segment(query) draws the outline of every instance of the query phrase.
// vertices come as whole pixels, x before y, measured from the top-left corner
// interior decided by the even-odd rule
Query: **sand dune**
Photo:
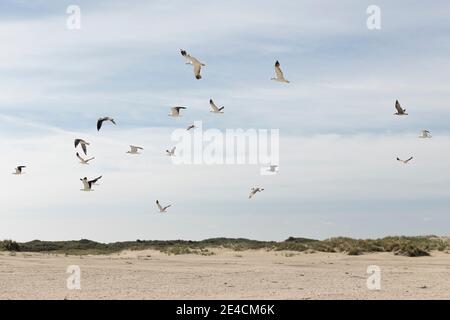
[[[261,250],[239,252],[222,249],[211,249],[215,254],[211,256],[193,255],[167,255],[153,250],[139,251],[126,251],[119,254],[92,256],[72,256],[29,253],[18,253],[14,256],[4,252],[0,253],[0,299],[6,299],[275,299],[450,299],[450,253],[433,252],[432,256],[411,258],[386,253],[368,254],[360,256],[350,256],[338,253],[318,253],[268,252]],[[381,290],[367,290],[366,280],[369,276],[366,272],[368,265],[378,265],[381,269]],[[81,270],[81,290],[67,290],[66,280],[70,275],[65,271],[69,265],[78,265]]]

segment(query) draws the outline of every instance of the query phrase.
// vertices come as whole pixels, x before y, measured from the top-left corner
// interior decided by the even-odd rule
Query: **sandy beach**
[[[350,256],[338,253],[308,253],[280,252],[259,250],[238,252],[222,249],[211,249],[215,254],[210,256],[194,255],[168,255],[154,250],[138,251],[126,251],[111,255],[67,256],[63,255],[19,252],[14,255],[6,252],[0,253],[0,299],[6,299],[450,299],[450,253],[435,252],[429,257],[411,257],[396,256],[390,253],[381,253]],[[381,270],[381,290],[368,290],[366,283],[369,276],[366,272],[368,265],[378,265]],[[80,290],[69,290],[66,284],[67,278],[71,275],[66,272],[68,265],[78,265],[81,271]]]

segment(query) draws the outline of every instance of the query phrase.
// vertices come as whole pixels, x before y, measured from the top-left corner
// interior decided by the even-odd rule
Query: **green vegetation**
[[[42,252],[78,255],[93,254],[106,254],[115,253],[125,250],[143,250],[148,249],[157,250],[172,255],[186,254],[211,255],[215,254],[209,249],[220,248],[225,248],[238,251],[264,249],[270,251],[290,251],[310,253],[319,252],[341,252],[350,255],[359,255],[371,252],[391,252],[397,255],[402,255],[412,257],[429,255],[432,250],[445,251],[450,250],[450,238],[443,238],[431,236],[406,237],[387,237],[379,239],[355,239],[344,237],[339,237],[322,240],[317,240],[291,237],[282,242],[252,240],[240,238],[236,239],[224,238],[215,238],[198,241],[172,240],[168,241],[141,240],[111,243],[106,244],[84,239],[77,241],[43,241],[37,240],[21,243],[10,240],[0,241],[0,251],[19,252]]]

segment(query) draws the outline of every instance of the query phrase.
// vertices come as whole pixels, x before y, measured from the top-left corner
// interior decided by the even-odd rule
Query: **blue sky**
[[[43,239],[54,240],[88,238],[101,241],[144,239],[196,239],[223,236],[281,240],[291,236],[322,238],[333,236],[375,237],[393,234],[448,234],[450,195],[448,165],[450,158],[449,106],[450,56],[448,1],[434,1],[432,5],[419,1],[280,1],[226,1],[126,1],[42,1],[1,1],[0,9],[0,139],[3,149],[0,165],[3,184],[0,200],[0,237],[20,240]],[[276,176],[259,176],[259,166],[173,166],[162,153],[172,144],[170,137],[172,130],[201,119],[205,128],[231,129],[235,128],[280,129],[280,173]],[[88,167],[80,166],[74,156],[73,139],[79,137],[91,141],[96,162]],[[207,63],[202,80],[196,81],[179,53],[181,47]],[[103,184],[92,194],[79,193],[79,177],[104,174]],[[373,3],[381,8],[381,30],[371,31],[366,28],[366,8]],[[66,29],[66,7],[72,4],[80,5],[82,30]],[[95,129],[96,118],[106,115],[113,116],[119,124],[98,134]],[[279,59],[290,85],[272,82],[273,62]],[[210,115],[208,101],[211,97],[226,107],[226,113],[220,118]],[[171,105],[184,105],[189,108],[182,119],[172,119],[166,116]],[[167,216],[156,214],[154,206],[155,198],[175,205]],[[129,144],[143,145],[145,152],[140,158],[130,158],[124,153]],[[405,118],[394,117],[394,103],[398,98],[411,115]],[[250,202],[246,197],[252,185],[263,185],[267,190]],[[27,174],[20,178],[10,174],[17,164],[28,164]],[[399,166],[394,157],[414,155],[415,161],[408,166]],[[423,141],[416,137],[422,129],[431,129],[434,139]]]

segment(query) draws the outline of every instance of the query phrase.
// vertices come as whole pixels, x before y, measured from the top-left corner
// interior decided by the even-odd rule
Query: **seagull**
[[[80,144],[85,155],[87,155],[87,148],[86,146],[91,144],[82,139],[75,139],[74,144],[74,145],[76,149],[79,144]]]
[[[143,150],[143,148],[141,147],[130,145],[130,150],[126,152],[128,153],[131,154],[141,154],[137,151],[139,150]]]
[[[422,130],[421,135],[420,134],[419,138],[432,138],[431,133],[430,135],[430,131],[426,130]]]
[[[275,78],[271,78],[271,80],[282,82],[288,83],[291,82],[285,79],[282,71],[281,70],[279,61],[277,60],[275,63],[275,70],[276,76]]]
[[[176,147],[174,147],[169,151],[170,150],[166,150],[167,157],[168,156],[175,156],[175,153]]]
[[[404,160],[403,160],[397,157],[397,161],[399,161],[405,164],[409,164],[407,163],[413,159],[413,157],[408,158],[410,159]]]
[[[267,169],[267,171],[272,172],[277,172],[278,168],[278,165],[270,165]]]
[[[397,111],[398,112],[393,115],[397,115],[401,116],[404,115],[408,115],[408,113],[406,113],[406,109],[403,109],[400,104],[398,100],[396,100],[395,107]]]
[[[194,74],[196,79],[200,79],[202,78],[200,74],[202,65],[203,66],[207,66],[206,65],[190,55],[184,50],[182,49],[180,49],[181,55],[187,59],[185,60],[189,61],[185,64],[189,64],[194,66]]]
[[[193,124],[189,126],[188,126],[186,130],[188,131],[197,127]]]
[[[77,151],[76,155],[78,159],[79,159],[81,164],[85,164],[85,165],[89,164],[88,162],[95,159],[95,157],[89,158],[90,159],[85,159],[80,156],[78,152]]]
[[[111,121],[115,126],[116,124],[113,118],[107,117],[102,117],[104,118],[99,118],[97,122],[97,130],[99,131],[101,128],[104,121]]]
[[[251,193],[250,191],[249,199],[250,199],[254,196],[255,196],[257,192],[261,192],[265,190],[262,188],[257,187],[253,187],[252,189],[251,187]]]
[[[174,107],[171,107],[171,113],[168,115],[174,117],[178,117],[182,116],[180,114],[180,110],[183,109],[188,109],[185,107],[178,106]]]
[[[222,114],[225,112],[221,111],[225,108],[223,106],[219,108],[216,106],[212,99],[210,99],[210,105],[212,109],[210,112],[216,113],[220,113]]]
[[[157,205],[160,212],[162,213],[166,213],[168,208],[172,206],[170,205],[163,207],[160,205],[159,200],[156,200],[156,205]]]
[[[26,166],[19,166],[15,168],[15,172],[12,174],[17,175],[21,175],[25,173],[21,171],[23,170],[21,169],[26,168]]]
[[[92,186],[93,185],[95,185],[98,180],[102,178],[102,176],[100,176],[95,179],[91,180],[88,180],[87,177],[82,178],[84,179],[79,179],[82,181],[83,185],[83,189],[80,190],[83,191],[93,191]]]

